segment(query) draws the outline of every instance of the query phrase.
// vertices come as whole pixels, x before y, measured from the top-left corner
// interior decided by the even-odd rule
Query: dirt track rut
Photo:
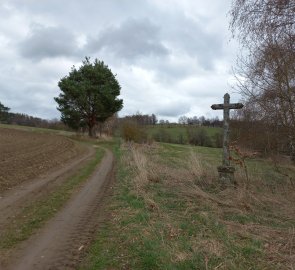
[[[0,205],[0,230],[2,230],[12,221],[11,219],[20,212],[24,206],[42,196],[47,193],[48,193],[58,185],[63,182],[66,178],[74,174],[77,170],[83,166],[94,156],[95,152],[94,147],[88,147],[88,151],[82,156],[76,158],[69,163],[65,164],[62,168],[48,174],[45,174],[37,178],[27,182],[17,187],[10,191],[1,194]]]
[[[71,198],[62,210],[35,235],[27,241],[25,241],[14,255],[14,260],[5,268],[10,270],[53,269],[76,269],[81,253],[91,238],[93,233],[96,229],[98,222],[98,215],[101,210],[100,206],[104,193],[112,178],[113,170],[113,164],[114,160],[113,155],[108,149],[100,164],[78,193]]]

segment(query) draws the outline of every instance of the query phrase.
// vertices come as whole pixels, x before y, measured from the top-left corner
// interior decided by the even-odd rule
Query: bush
[[[208,135],[206,130],[202,128],[187,128],[188,138],[189,144],[201,146],[212,147],[212,143],[210,138]]]
[[[185,138],[183,133],[179,133],[178,135],[177,142],[179,144],[185,144],[186,143]]]
[[[223,146],[223,134],[220,132],[216,133],[215,132],[214,137],[215,147],[220,148],[224,147]]]
[[[158,142],[172,143],[172,139],[170,133],[164,128],[159,129],[153,136],[153,139]]]
[[[123,123],[121,129],[121,134],[124,140],[127,141],[132,141],[138,143],[147,143],[148,139],[147,133],[146,132],[144,128],[140,126],[135,122],[131,121],[127,121]]]

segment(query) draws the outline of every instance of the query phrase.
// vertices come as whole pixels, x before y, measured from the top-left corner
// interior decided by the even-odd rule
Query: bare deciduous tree
[[[230,25],[234,35],[238,37],[243,47],[247,53],[239,58],[237,69],[238,87],[240,92],[248,103],[252,103],[251,108],[255,109],[255,120],[259,120],[277,129],[281,130],[288,136],[290,145],[290,154],[295,161],[295,2],[292,0],[233,0],[231,12],[231,23]]]

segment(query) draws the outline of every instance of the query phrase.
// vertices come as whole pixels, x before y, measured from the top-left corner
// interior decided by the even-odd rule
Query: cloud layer
[[[22,56],[29,59],[34,60],[41,60],[45,58],[62,57],[74,56],[77,52],[77,42],[74,34],[67,30],[60,27],[46,27],[39,25],[35,25],[31,27],[29,35],[19,43],[19,51]]]
[[[168,54],[168,50],[161,43],[159,33],[160,28],[147,19],[128,19],[119,25],[110,27],[103,30],[99,33],[98,37],[90,39],[86,48],[92,53],[104,51],[107,53],[112,54],[116,58],[123,59],[131,63],[139,58],[146,57],[162,57]]]
[[[213,116],[221,114],[210,110],[211,103],[221,102],[224,93],[231,90],[229,85],[233,78],[230,71],[236,51],[236,45],[229,41],[228,25],[226,14],[230,7],[230,0],[221,1],[213,0],[206,3],[200,0],[168,1],[145,0],[141,1],[88,0],[84,1],[73,0],[69,5],[64,5],[56,0],[33,1],[5,0],[0,3],[0,97],[0,101],[15,111],[46,118],[60,117],[53,99],[59,92],[57,82],[68,73],[73,65],[79,66],[85,56],[104,60],[116,75],[122,87],[121,95],[124,100],[124,108],[121,115],[134,113],[138,111],[145,113],[154,113],[163,118],[175,121],[181,115]]]

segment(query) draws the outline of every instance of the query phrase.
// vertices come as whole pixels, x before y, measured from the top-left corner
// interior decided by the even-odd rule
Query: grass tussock
[[[146,145],[124,144],[118,152],[120,157],[118,165],[118,179],[113,200],[110,206],[112,218],[98,234],[97,240],[90,251],[89,257],[84,263],[82,269],[276,269],[295,269],[295,209],[294,204],[295,196],[291,181],[276,170],[269,161],[257,159],[247,161],[248,175],[247,180],[243,168],[237,167],[236,176],[237,186],[224,189],[220,189],[216,167],[220,162],[220,153],[214,149],[163,144]],[[295,176],[295,169],[291,166],[280,165],[280,170],[288,170],[288,176]]]

